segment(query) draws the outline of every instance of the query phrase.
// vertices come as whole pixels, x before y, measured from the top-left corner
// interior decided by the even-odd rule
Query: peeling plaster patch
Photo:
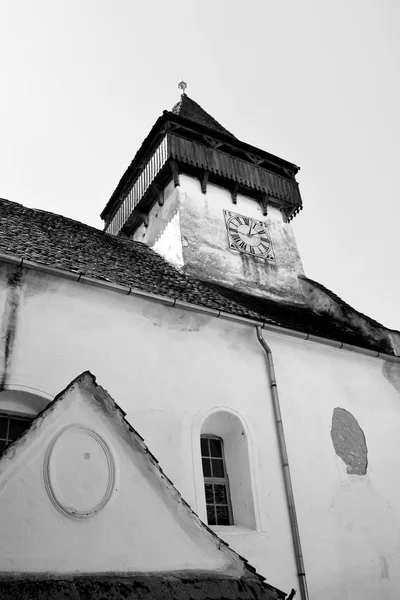
[[[341,408],[335,408],[333,412],[331,435],[336,454],[343,460],[347,467],[347,474],[365,475],[367,471],[367,449],[365,436],[359,424],[352,414]]]
[[[400,393],[400,365],[396,363],[388,361],[385,361],[383,365],[382,370],[384,377],[394,386],[396,390]]]
[[[17,323],[17,316],[20,300],[20,293],[22,273],[22,268],[18,267],[16,271],[12,272],[9,276],[7,282],[7,295],[5,307],[2,319],[1,330],[1,340],[4,344],[3,350],[2,373],[0,381],[0,390],[4,390],[7,380],[10,361],[14,343]]]
[[[389,566],[387,558],[383,556],[380,556],[380,561],[381,567],[380,578],[383,579],[390,579],[389,572]]]

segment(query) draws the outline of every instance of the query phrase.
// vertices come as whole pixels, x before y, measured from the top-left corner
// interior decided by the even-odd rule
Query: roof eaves
[[[245,151],[259,155],[272,163],[275,163],[279,166],[283,166],[293,172],[294,176],[300,169],[300,167],[293,163],[259,148],[245,142],[244,142],[237,138],[223,133],[191,120],[171,112],[165,111],[168,115],[170,120],[182,125],[189,129],[195,130],[194,125],[205,133],[223,142],[227,145],[231,145],[233,149],[238,148]]]
[[[357,310],[347,303],[341,298],[328,288],[322,284],[305,276],[301,275],[298,278],[310,283],[317,288],[324,292],[328,296],[335,302],[345,310],[354,313],[374,327],[380,329],[387,331],[395,332],[400,334],[400,331],[392,329],[389,329],[377,321],[361,312]]]
[[[162,115],[156,121],[122,176],[110,198],[106,204],[100,215],[102,220],[106,220],[110,212],[112,212],[115,203],[119,201],[119,197],[125,187],[133,177],[135,168],[140,168],[140,162],[146,153],[150,151],[156,144],[159,136],[164,134],[163,127],[168,121],[174,122],[194,131],[199,130],[213,137],[218,139],[234,149],[235,148],[258,155],[271,163],[289,170],[295,175],[300,169],[297,165],[240,140],[231,134],[220,131],[177,114],[171,111],[164,110]]]
[[[129,180],[132,176],[135,167],[139,166],[140,161],[147,152],[156,144],[158,136],[163,136],[163,127],[169,118],[169,114],[167,111],[163,111],[163,113],[157,120],[152,127],[149,133],[143,141],[140,147],[135,154],[132,160],[122,176],[106,205],[100,215],[101,219],[105,220],[108,214],[113,209],[114,201],[119,200],[119,196],[125,186],[128,184]]]

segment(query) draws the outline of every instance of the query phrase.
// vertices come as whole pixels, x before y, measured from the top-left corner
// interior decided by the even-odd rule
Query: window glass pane
[[[213,487],[212,484],[205,484],[205,490],[206,502],[207,504],[211,504],[214,503]]]
[[[223,461],[220,459],[212,459],[212,463],[213,477],[224,478],[224,474]]]
[[[207,516],[208,524],[211,525],[216,525],[215,510],[213,505],[207,505]]]
[[[9,436],[9,441],[11,441],[15,439],[20,435],[27,429],[30,424],[30,421],[26,420],[14,419],[10,419],[9,433],[8,438]]]
[[[203,469],[203,476],[206,477],[211,477],[211,470],[210,459],[206,458],[204,458],[202,459]]]
[[[204,456],[209,456],[208,439],[204,438],[201,438],[201,455]]]
[[[217,439],[212,439],[211,437],[210,442],[210,444],[211,456],[215,457],[219,457],[222,458],[222,445],[221,440]]]
[[[227,506],[218,506],[216,507],[217,517],[217,524],[220,525],[230,525],[228,508]]]
[[[215,484],[214,487],[215,499],[215,503],[218,504],[227,504],[227,497],[226,488],[225,484]]]
[[[5,439],[7,436],[7,431],[8,417],[0,417],[0,438],[1,438]]]
[[[0,440],[0,453],[6,446],[7,445],[5,440]]]
[[[223,441],[219,438],[206,436],[201,438],[201,446],[205,491],[208,525],[232,525],[232,519],[230,509],[229,484],[227,476],[223,451]]]

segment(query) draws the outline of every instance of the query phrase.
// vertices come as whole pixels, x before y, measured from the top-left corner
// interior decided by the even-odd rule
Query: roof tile
[[[182,94],[180,101],[174,106],[171,112],[175,114],[190,120],[196,123],[207,127],[215,131],[234,137],[236,137],[226,129],[204,110],[200,105],[185,94]]]
[[[87,600],[91,598],[105,598],[111,600],[171,600],[282,600],[286,595],[274,588],[259,581],[249,581],[202,573],[182,574],[175,573],[155,574],[150,573],[146,575],[132,575],[127,577],[115,575],[101,576],[95,575],[91,576],[87,575],[67,578],[32,577],[1,577],[0,582],[0,591],[2,600],[77,600]]]

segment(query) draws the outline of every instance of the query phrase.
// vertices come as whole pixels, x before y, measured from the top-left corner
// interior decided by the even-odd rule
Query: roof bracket
[[[266,216],[267,216],[268,212],[268,206],[270,198],[268,194],[265,192],[264,191],[261,195],[260,202],[262,209],[263,215]]]
[[[239,184],[237,181],[234,185],[233,189],[231,191],[231,196],[233,204],[237,204],[237,197],[239,189]]]
[[[179,172],[177,164],[175,160],[173,159],[169,159],[169,163],[175,187],[180,186]]]
[[[158,204],[163,207],[164,201],[164,196],[163,191],[157,184],[153,183],[150,185],[150,189],[154,195],[154,196],[157,200]]]
[[[219,142],[211,137],[207,135],[202,135],[203,138],[208,144],[210,146],[214,149],[216,149],[223,145],[222,142]]]
[[[139,213],[140,218],[142,221],[145,227],[147,228],[149,224],[149,217],[147,213],[141,213],[143,212]]]
[[[207,185],[209,176],[209,172],[208,170],[204,170],[201,175],[200,181],[201,185],[201,190],[203,194],[206,194],[207,192]]]
[[[251,162],[257,165],[258,166],[265,160],[253,154],[248,152],[245,152],[245,154]]]

